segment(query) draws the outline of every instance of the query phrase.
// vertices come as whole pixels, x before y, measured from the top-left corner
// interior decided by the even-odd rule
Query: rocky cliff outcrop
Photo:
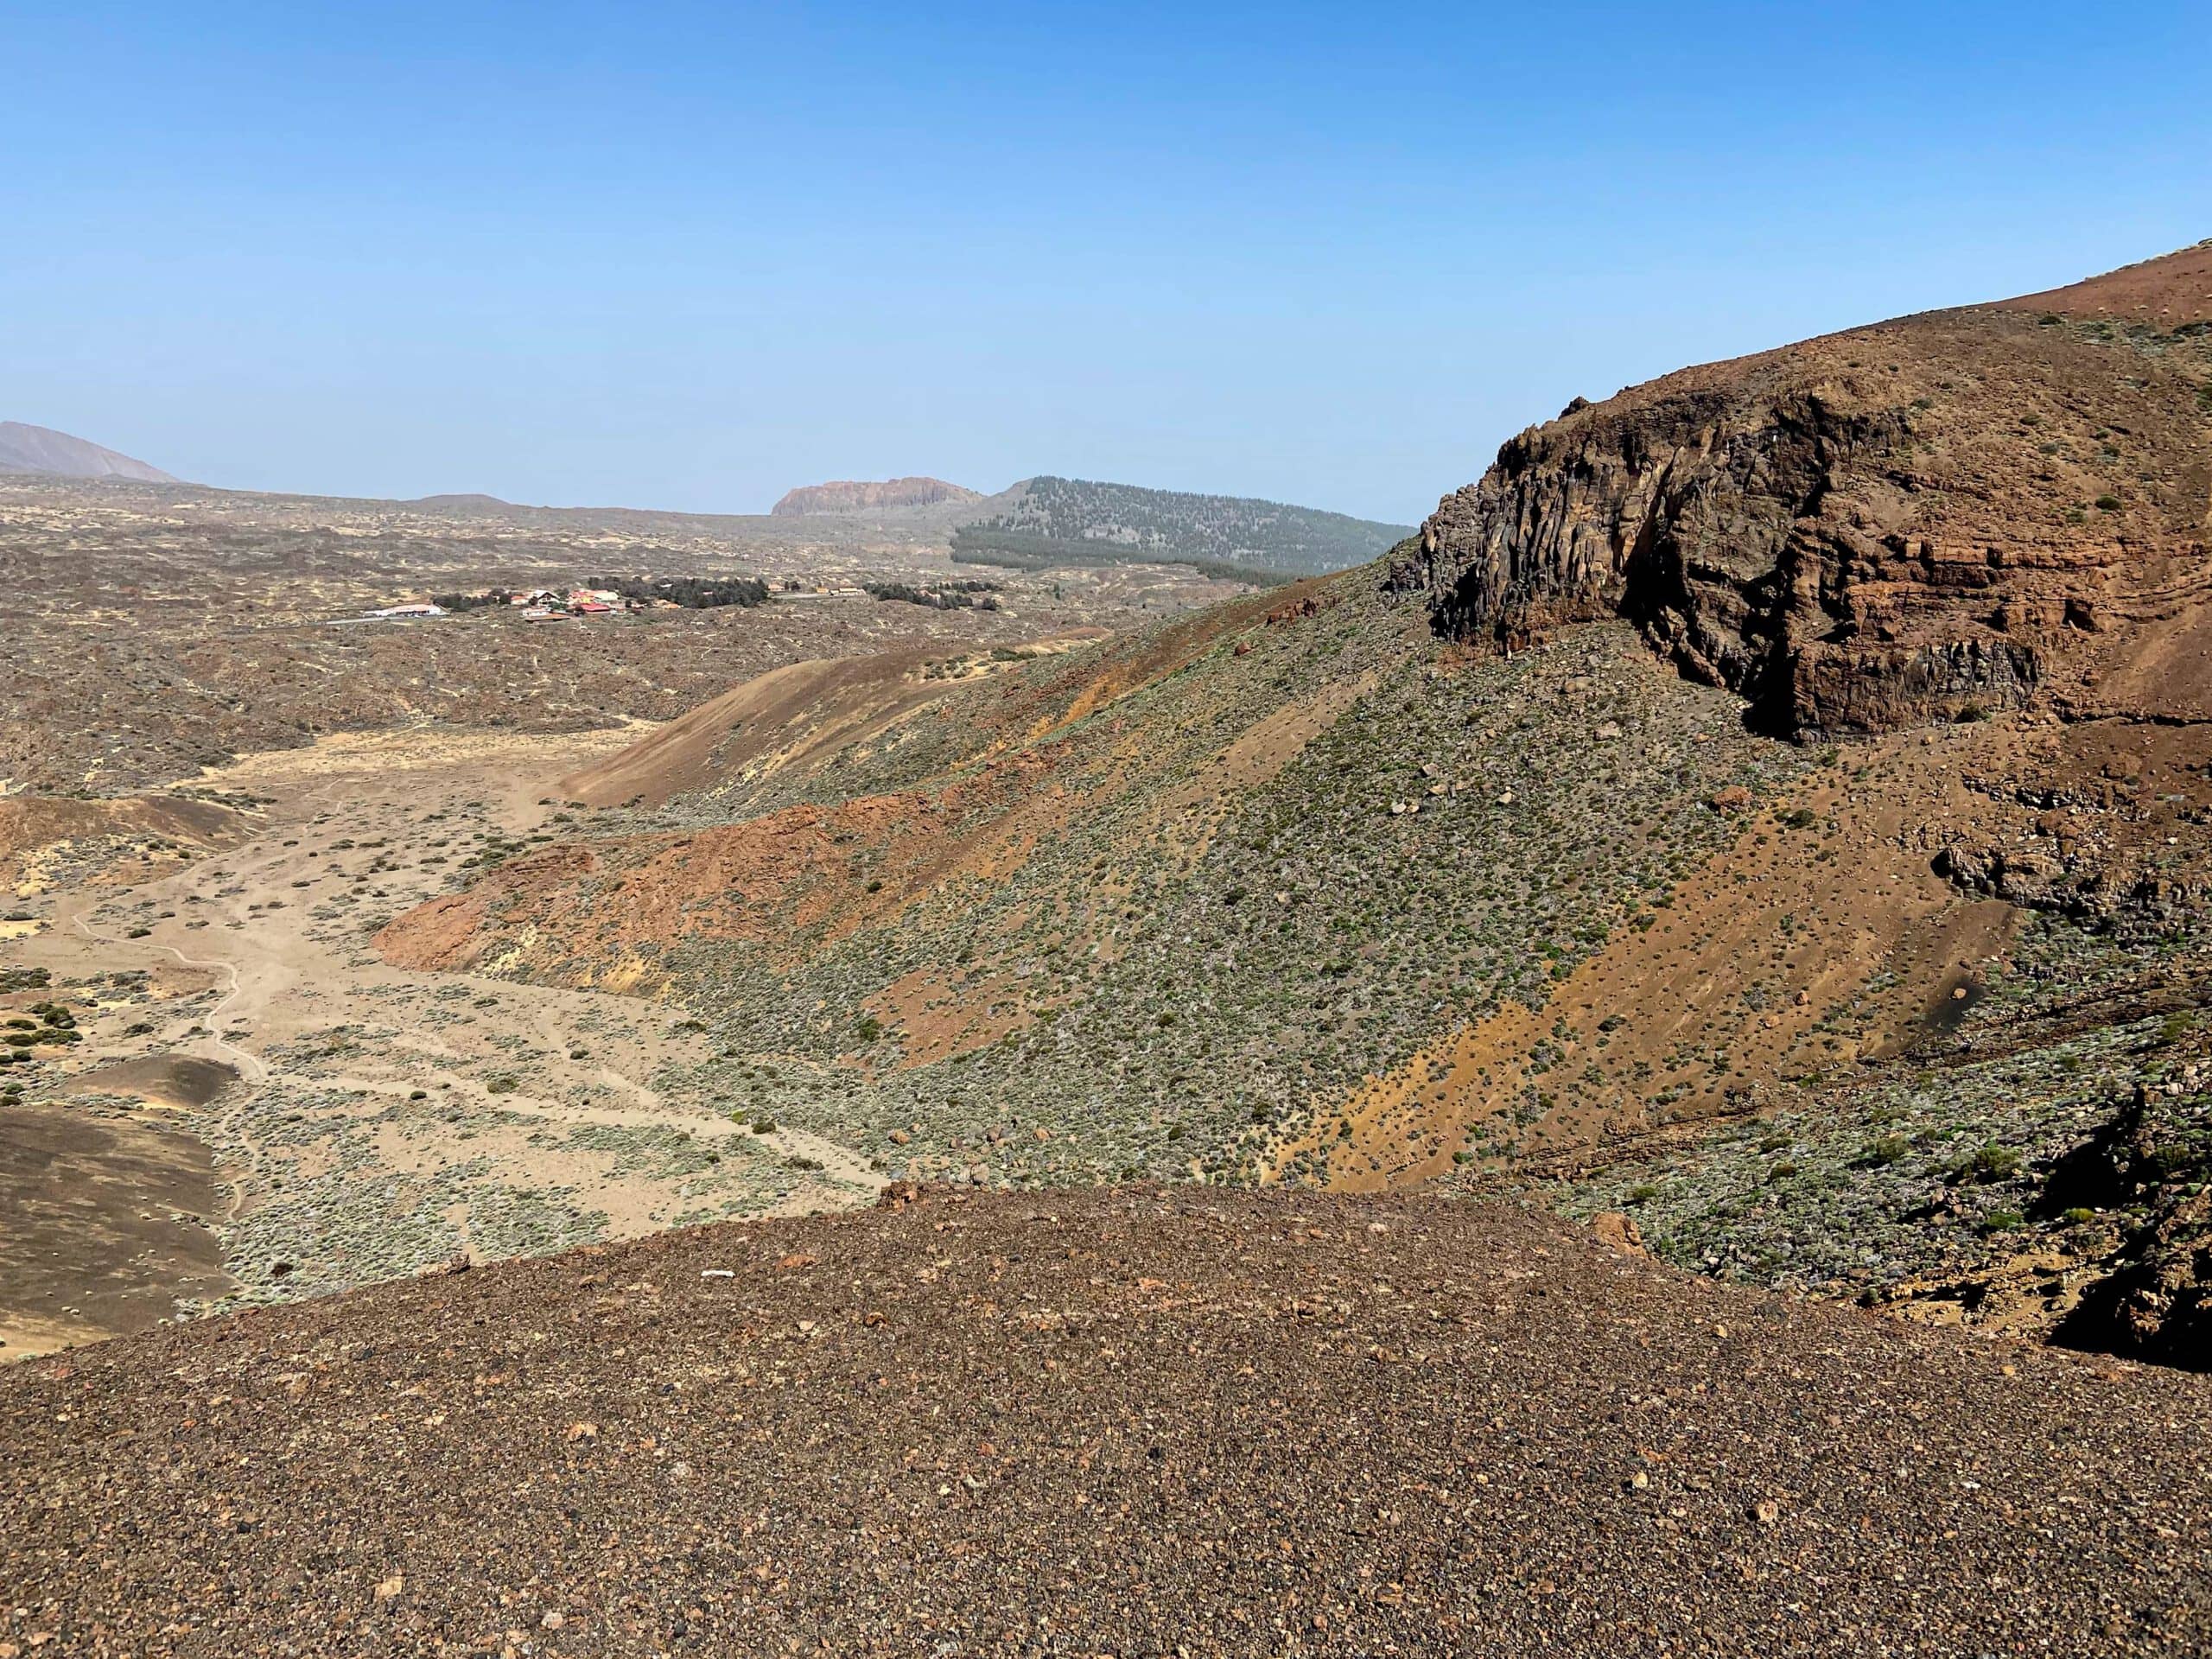
[[[2130,1104],[2054,1173],[2045,1206],[2077,1204],[2111,1213],[2120,1235],[2105,1277],[2089,1288],[2057,1336],[2069,1344],[2126,1354],[2197,1370],[2212,1370],[2212,1100],[2204,1092],[2209,1079],[2194,1062],[2157,1087],[2138,1086]]]
[[[1670,376],[1594,405],[1578,399],[1557,419],[1509,441],[1483,479],[1446,498],[1419,531],[1420,564],[1440,630],[1512,645],[1560,624],[1617,614],[1630,619],[1688,675],[1737,690],[1758,726],[1793,735],[1878,730],[2052,698],[2094,700],[2099,678],[2152,639],[2169,645],[2212,597],[2206,546],[2212,505],[2212,245],[2018,305],[1973,308],[1903,320]],[[2148,689],[2129,712],[2172,714],[2169,685]],[[2143,320],[2114,321],[2119,300]]]
[[[884,480],[861,481],[842,480],[791,489],[770,509],[773,516],[801,516],[931,506],[944,504],[963,505],[985,499],[980,493],[931,477],[909,477]]]

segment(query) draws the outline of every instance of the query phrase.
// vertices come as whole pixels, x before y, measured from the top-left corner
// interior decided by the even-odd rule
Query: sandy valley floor
[[[550,780],[638,735],[634,730],[555,737],[422,732],[342,737],[249,760],[199,781],[232,803],[251,802],[250,840],[181,865],[159,855],[23,882],[0,967],[46,969],[50,987],[0,996],[2,1015],[49,1001],[68,1007],[84,1039],[35,1070],[0,1138],[0,1357],[17,1357],[144,1325],[181,1310],[284,1300],[409,1273],[455,1256],[525,1254],[713,1217],[841,1208],[872,1197],[881,1179],[842,1148],[731,1115],[675,1080],[706,1056],[680,1007],[454,975],[415,975],[383,963],[366,943],[382,920],[445,886],[463,864],[527,845],[562,810],[546,798]]]

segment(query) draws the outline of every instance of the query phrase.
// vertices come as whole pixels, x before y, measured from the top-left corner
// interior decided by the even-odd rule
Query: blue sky
[[[800,481],[928,472],[988,490],[1039,471],[1274,497],[1410,522],[1482,469],[1501,439],[1574,397],[1878,316],[2038,289],[2212,235],[2212,104],[2202,87],[2212,5],[1449,6],[17,4],[0,9],[0,416],[72,430],[210,484],[380,496],[480,489],[518,500],[757,511]]]

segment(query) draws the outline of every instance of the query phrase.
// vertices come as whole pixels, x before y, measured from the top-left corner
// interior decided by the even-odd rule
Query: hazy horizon
[[[1488,16],[1453,8],[949,8],[919,17],[890,9],[386,7],[367,19],[238,4],[211,13],[29,5],[10,16],[5,203],[15,255],[0,270],[0,417],[59,429],[209,486],[391,499],[478,491],[516,502],[758,513],[797,484],[925,474],[988,492],[1039,472],[1284,501],[1413,523],[1529,423],[1669,370],[1882,317],[2053,286],[2212,235],[2212,113],[2179,77],[2141,73],[2202,47],[2201,5],[2139,7],[2122,32],[2095,15],[1872,6],[1835,20],[1714,5],[1660,16],[1611,6]]]

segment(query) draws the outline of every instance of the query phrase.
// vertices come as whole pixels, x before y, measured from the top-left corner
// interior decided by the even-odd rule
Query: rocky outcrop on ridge
[[[930,477],[906,477],[880,481],[839,480],[791,489],[771,509],[772,516],[788,517],[931,506],[944,504],[963,505],[985,499],[981,493]]]
[[[2205,714],[2212,524],[2212,242],[2023,302],[1926,314],[1669,376],[1593,405],[1578,398],[1559,418],[1509,441],[1483,479],[1445,499],[1418,533],[1419,567],[1440,631],[1515,645],[1556,624],[1625,615],[1688,674],[1743,695],[1756,726],[1792,735],[1872,731],[2044,702],[2086,711],[2201,719]]]
[[[2118,1217],[2122,1230],[2107,1276],[2093,1287],[2056,1334],[2061,1341],[2200,1370],[2212,1370],[2212,1101],[2202,1068],[2192,1066],[2158,1088],[2139,1086],[2126,1108],[2060,1170],[2047,1190],[2046,1204],[2093,1205]]]

